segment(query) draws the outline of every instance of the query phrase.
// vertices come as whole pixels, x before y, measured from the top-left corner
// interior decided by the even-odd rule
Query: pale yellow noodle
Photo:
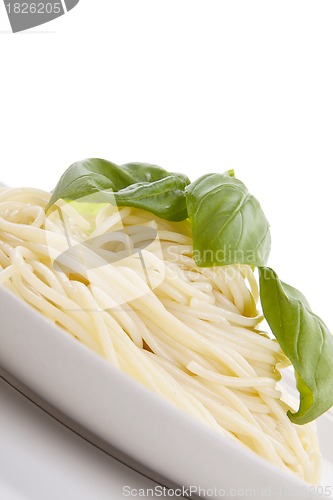
[[[300,478],[314,484],[320,481],[320,457],[315,425],[295,426],[287,417],[288,406],[282,399],[277,366],[287,362],[277,343],[258,328],[262,317],[256,307],[259,297],[257,281],[250,266],[238,265],[215,268],[198,268],[194,262],[190,225],[187,221],[176,223],[162,220],[145,211],[124,207],[118,210],[110,205],[101,205],[100,210],[86,211],[86,204],[58,202],[46,215],[44,210],[51,196],[42,190],[0,188],[0,284],[20,297],[56,324],[111,363],[181,409],[227,437],[240,443],[282,469],[288,469]],[[105,254],[86,242],[116,231],[126,234],[128,255],[112,262],[105,260]],[[155,229],[158,236],[152,241],[148,240]],[[112,255],[116,258],[120,250],[116,249]]]

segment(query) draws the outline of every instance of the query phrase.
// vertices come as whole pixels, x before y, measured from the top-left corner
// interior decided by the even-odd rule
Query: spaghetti
[[[289,470],[305,481],[316,484],[320,479],[320,456],[314,423],[301,426],[293,425],[285,413],[291,408],[286,402],[287,397],[279,385],[280,374],[278,369],[289,364],[278,344],[258,328],[262,316],[257,312],[258,286],[250,266],[240,265],[211,268],[198,268],[193,259],[191,228],[188,222],[168,222],[140,209],[104,205],[94,210],[58,201],[46,217],[44,209],[50,198],[49,193],[34,189],[18,189],[0,188],[0,283],[91,349],[147,387],[184,411],[220,432],[241,443],[280,468]]]

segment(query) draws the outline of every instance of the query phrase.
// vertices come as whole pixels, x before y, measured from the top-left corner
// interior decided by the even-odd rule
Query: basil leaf
[[[92,158],[75,163],[68,168],[59,181],[46,208],[47,211],[59,198],[67,200],[78,200],[94,193],[99,193],[97,201],[114,203],[120,206],[127,206],[145,209],[162,218],[173,221],[179,221],[187,218],[186,200],[184,191],[190,180],[182,174],[170,173],[158,166],[144,163],[131,163],[120,166],[105,160]]]
[[[124,164],[120,167],[130,175],[134,179],[138,182],[154,182],[162,179],[168,176],[178,177],[182,180],[188,185],[190,182],[187,176],[183,174],[179,173],[169,173],[160,167],[152,164],[136,162]]]
[[[315,419],[329,409],[333,404],[333,337],[324,322],[313,313],[305,297],[296,289],[282,282],[271,268],[259,268],[260,278],[260,294],[264,315],[283,351],[294,366],[297,385],[300,396],[300,404],[297,413],[288,412],[289,419],[296,424],[304,424]]]
[[[224,174],[209,174],[200,178],[186,188],[188,214],[192,224],[194,257],[198,266],[205,267],[216,265],[227,265],[237,263],[258,266],[265,265],[270,251],[270,236],[269,225],[258,201],[248,191],[245,185],[233,176],[233,170]]]

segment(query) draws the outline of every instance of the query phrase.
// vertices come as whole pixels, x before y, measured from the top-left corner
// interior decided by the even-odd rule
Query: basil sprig
[[[294,366],[297,385],[300,396],[300,404],[297,413],[288,412],[289,419],[297,424],[304,424],[315,419],[330,408],[333,404],[333,337],[322,320],[313,313],[305,297],[296,289],[282,282],[272,269],[265,267],[270,250],[271,243],[269,225],[259,203],[242,182],[234,178],[233,170],[222,174],[209,174],[201,177],[191,184],[188,178],[182,174],[170,173],[158,166],[144,163],[131,163],[120,166],[102,159],[88,159],[72,165],[62,176],[52,194],[47,210],[59,199],[76,200],[98,192],[97,201],[144,209],[166,220],[179,221],[190,218],[193,236],[193,255],[198,266],[204,267],[236,264],[247,264],[259,267],[260,283],[260,296],[264,315],[283,351]]]
[[[71,200],[78,200],[94,193],[98,193],[97,201],[102,203],[109,202],[121,206],[135,207],[147,210],[164,219],[172,221],[184,220],[187,216],[185,188],[190,182],[188,178],[182,174],[170,173],[155,165],[143,163],[131,163],[119,166],[103,159],[92,158],[77,162],[70,166],[61,177],[53,192],[49,203],[46,208],[47,211],[58,199]]]

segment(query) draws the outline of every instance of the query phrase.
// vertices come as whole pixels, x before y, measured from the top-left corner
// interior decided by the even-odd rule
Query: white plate
[[[0,400],[1,404],[0,419],[0,500],[7,500],[81,500],[119,500],[129,487],[135,489],[154,489],[158,486],[155,483],[99,450],[48,415],[25,397],[20,394],[0,377]]]
[[[111,446],[120,457],[129,457],[138,469],[151,471],[151,476],[167,483],[200,488],[207,498],[217,498],[212,493],[215,488],[232,496],[243,496],[279,498],[314,498],[327,496],[310,489],[291,474],[282,471],[236,443],[230,441],[174,407],[162,398],[154,394],[103,360],[62,330],[54,325],[4,288],[0,288],[0,367],[52,407],[87,431],[89,435],[103,447]],[[322,481],[322,486],[332,487],[333,469],[333,421],[329,415],[321,418],[319,422],[319,430],[327,475]]]

